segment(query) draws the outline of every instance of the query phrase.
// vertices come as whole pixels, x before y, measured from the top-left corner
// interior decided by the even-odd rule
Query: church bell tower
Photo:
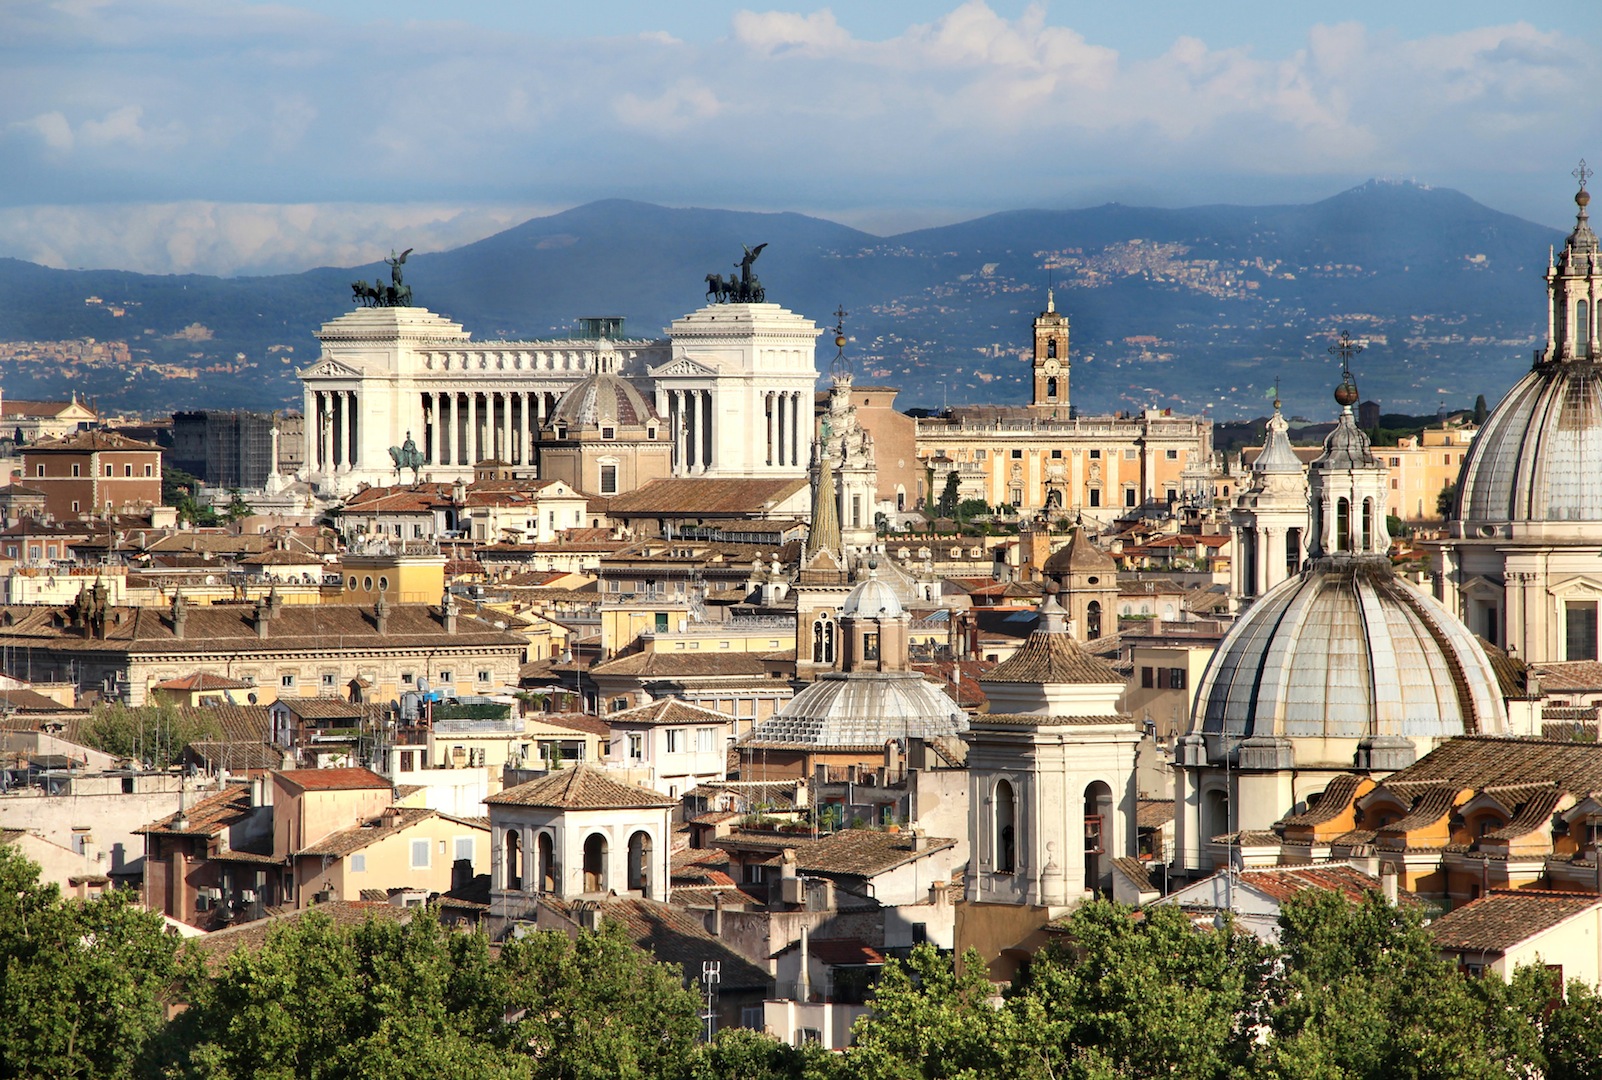
[[[1030,407],[1067,419],[1070,412],[1069,379],[1069,319],[1063,314],[1056,311],[1052,290],[1048,289],[1047,309],[1034,319],[1033,392]]]

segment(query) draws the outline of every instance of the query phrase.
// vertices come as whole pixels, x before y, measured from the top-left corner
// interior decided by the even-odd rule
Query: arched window
[[[1569,311],[1566,303],[1559,301],[1554,303],[1554,340],[1560,345],[1569,341],[1569,332],[1568,321]]]
[[[1576,326],[1577,352],[1583,356],[1589,355],[1588,344],[1591,338],[1589,317],[1590,311],[1587,299],[1582,299],[1577,302],[1576,309]]]
[[[1016,866],[1016,812],[1015,799],[1012,787],[1007,780],[999,780],[995,789],[994,803],[996,859],[995,864],[997,873],[1014,873]]]
[[[1053,359],[1057,358],[1057,343],[1055,339],[1049,339],[1047,345],[1046,356]],[[1054,394],[1055,390],[1050,391]]]
[[[1091,601],[1088,605],[1086,611],[1086,640],[1093,640],[1102,636],[1102,613],[1101,606],[1098,601]]]
[[[1291,528],[1286,531],[1285,541],[1286,545],[1285,556],[1285,563],[1288,576],[1298,573],[1300,562],[1301,528]]]
[[[813,626],[813,662],[819,664],[833,664],[835,660],[837,635],[835,624],[828,613],[824,613],[815,620]]]
[[[1048,377],[1046,385],[1046,394],[1048,399],[1055,399],[1058,394],[1058,379],[1054,377]]]
[[[508,829],[505,834],[505,842],[504,859],[506,888],[513,890],[521,890],[523,886],[522,878],[521,839],[520,833],[515,829]]]
[[[599,833],[593,833],[585,841],[583,851],[583,873],[584,889],[585,893],[604,892],[608,887],[608,874],[607,870],[608,846],[606,837]]]
[[[1346,498],[1337,499],[1336,515],[1335,550],[1340,551],[1349,551],[1351,547],[1351,535],[1350,504]]]
[[[1101,891],[1103,879],[1111,872],[1111,856],[1108,831],[1112,828],[1113,811],[1111,789],[1105,782],[1097,780],[1086,786],[1083,799],[1084,827],[1084,885],[1087,890]]]
[[[638,892],[644,899],[651,899],[651,877],[653,844],[651,836],[641,829],[630,836],[628,847],[628,889],[632,892]]]
[[[1367,498],[1363,500],[1362,511],[1362,544],[1364,552],[1370,552],[1374,549],[1373,510],[1373,499]]]
[[[556,875],[554,861],[554,848],[551,833],[542,831],[537,837],[537,853],[538,857],[537,884],[540,892],[550,893],[556,892]]]

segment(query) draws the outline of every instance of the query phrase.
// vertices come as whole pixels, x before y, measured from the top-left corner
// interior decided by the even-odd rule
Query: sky
[[[726,2],[440,0],[0,0],[0,254],[53,266],[222,274],[272,273],[369,262],[393,247],[447,250],[530,218],[599,199],[814,214],[883,235],[1015,208],[1317,201],[1375,176],[1456,188],[1495,208],[1560,228],[1572,222],[1573,168],[1582,156],[1602,166],[1602,121],[1593,74],[1602,40],[1602,2],[1579,0],[1526,4],[1433,0],[1052,2],[905,0],[772,7]]]

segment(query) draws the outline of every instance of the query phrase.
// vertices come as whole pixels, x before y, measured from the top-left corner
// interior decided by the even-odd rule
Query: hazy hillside
[[[1358,367],[1362,391],[1398,411],[1422,411],[1484,391],[1493,401],[1525,367],[1545,318],[1541,272],[1560,233],[1486,208],[1453,191],[1372,182],[1312,205],[1163,210],[1113,205],[1073,211],[1016,211],[884,239],[805,215],[666,208],[624,201],[599,202],[529,222],[455,251],[411,256],[406,273],[418,303],[463,323],[478,339],[557,335],[585,315],[624,315],[631,333],[649,337],[704,301],[704,275],[731,272],[744,244],[768,243],[756,267],[771,299],[824,323],[843,304],[863,377],[903,387],[902,406],[1022,398],[1029,319],[1043,306],[1048,276],[1073,325],[1074,397],[1086,411],[1158,405],[1232,416],[1260,412],[1266,389],[1279,375],[1291,410],[1326,414],[1333,366],[1324,346],[1342,327],[1371,342]],[[380,265],[245,280],[52,270],[0,258],[0,342],[75,342],[72,346],[1,347],[0,384],[10,396],[98,393],[104,407],[158,411],[201,404],[270,407],[299,401],[292,371],[316,355],[315,328],[349,308],[349,281],[386,273]]]

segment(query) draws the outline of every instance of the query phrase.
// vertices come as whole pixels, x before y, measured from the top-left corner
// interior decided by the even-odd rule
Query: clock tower
[[[1034,319],[1033,392],[1030,408],[1043,411],[1063,419],[1069,418],[1070,410],[1069,381],[1069,319],[1055,310],[1053,292],[1048,289],[1048,307]]]

